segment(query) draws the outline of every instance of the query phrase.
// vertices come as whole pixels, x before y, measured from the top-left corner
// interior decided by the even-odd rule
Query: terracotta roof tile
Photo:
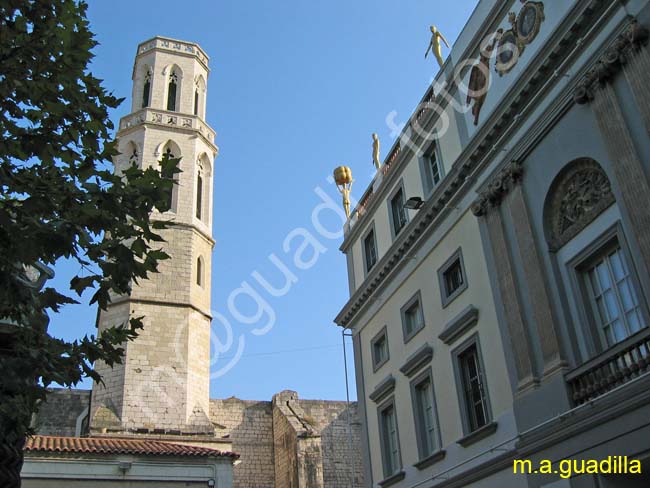
[[[24,450],[28,452],[92,453],[101,454],[126,454],[160,456],[218,457],[229,457],[235,459],[239,458],[238,454],[207,447],[191,446],[164,441],[140,439],[64,437],[35,435],[27,439]]]

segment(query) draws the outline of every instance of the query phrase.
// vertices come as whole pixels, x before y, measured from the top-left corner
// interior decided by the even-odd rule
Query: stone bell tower
[[[218,151],[214,141],[216,133],[205,122],[206,93],[208,73],[208,57],[197,44],[157,36],[139,45],[134,63],[131,113],[120,120],[117,136],[120,155],[116,159],[116,171],[133,162],[143,167],[157,166],[165,152],[181,160],[169,212],[153,214],[155,219],[172,219],[176,225],[162,232],[166,242],[161,246],[172,258],[160,263],[159,272],[134,288],[130,296],[116,298],[106,312],[99,313],[98,324],[99,330],[126,322],[131,317],[144,316],[144,328],[136,340],[127,344],[124,364],[109,368],[103,364],[96,365],[106,385],[94,385],[91,403],[90,432],[132,431],[164,433],[203,432],[209,429],[209,385],[211,258],[214,241],[212,237],[212,183],[213,167]]]

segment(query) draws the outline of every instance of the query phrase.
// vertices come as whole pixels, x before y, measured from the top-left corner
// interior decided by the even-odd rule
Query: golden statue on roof
[[[430,51],[434,54],[439,64],[440,68],[442,68],[444,61],[442,55],[442,51],[440,41],[444,42],[448,49],[450,48],[449,44],[443,35],[438,30],[433,24],[430,28],[432,35],[430,43],[425,54],[425,58],[427,57]]]
[[[343,206],[347,217],[350,218],[350,194],[353,181],[351,169],[346,166],[339,166],[334,171],[334,179],[338,189],[342,193]]]
[[[377,132],[372,134],[373,144],[373,162],[377,170],[379,170],[381,166],[380,157],[380,143]]]

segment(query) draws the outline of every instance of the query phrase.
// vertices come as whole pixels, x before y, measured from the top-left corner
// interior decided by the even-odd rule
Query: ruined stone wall
[[[210,419],[214,427],[215,438],[230,442],[232,450],[240,454],[241,463],[234,467],[234,488],[346,488],[363,486],[360,432],[356,403],[350,403],[352,450],[348,428],[348,405],[344,402],[299,399],[296,392],[286,391],[275,395],[273,401],[246,401],[235,398],[210,400]],[[40,434],[49,435],[74,436],[77,419],[88,406],[89,391],[58,389],[51,392],[35,419],[35,430]],[[354,476],[354,486],[350,481]]]
[[[273,488],[275,484],[275,477],[273,443],[273,419],[271,402],[245,401],[233,397],[225,400],[211,400],[211,419],[215,426],[215,432],[220,437],[228,436],[232,443],[232,450],[240,454],[241,463],[234,467],[234,488]]]
[[[77,423],[80,416],[84,416],[89,404],[90,390],[53,389],[48,392],[46,401],[40,404],[38,413],[34,417],[33,429],[39,434],[43,435],[66,436],[75,436]]]
[[[315,400],[298,400],[297,403],[304,412],[305,419],[314,426],[320,434],[321,447],[323,462],[323,479],[325,488],[348,488],[352,486],[359,487],[363,486],[363,470],[361,450],[361,425],[358,418],[357,403],[350,403],[350,411],[346,402],[342,402]],[[350,421],[350,430],[348,430],[348,419]],[[351,479],[355,480],[353,485]]]
[[[275,488],[299,488],[297,462],[296,456],[297,448],[297,437],[296,432],[290,420],[281,409],[274,405],[273,412],[273,426],[275,473]]]

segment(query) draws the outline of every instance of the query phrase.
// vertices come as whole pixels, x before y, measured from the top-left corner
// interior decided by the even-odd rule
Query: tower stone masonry
[[[152,215],[154,220],[173,220],[175,225],[161,232],[166,242],[161,246],[172,258],[160,263],[158,272],[134,287],[130,296],[116,297],[107,310],[99,313],[98,330],[124,323],[131,317],[144,316],[144,327],[136,340],[126,344],[124,363],[111,368],[99,363],[97,369],[104,379],[104,385],[94,384],[91,403],[90,428],[92,432],[121,431],[126,430],[188,433],[208,432],[211,428],[209,417],[209,399],[211,258],[214,242],[212,235],[212,168],[218,152],[214,132],[205,121],[208,69],[208,57],[197,44],[157,36],[139,45],[134,63],[131,113],[120,120],[117,136],[120,155],[114,160],[117,173],[133,163],[143,167],[157,166],[165,153],[181,159],[169,211]]]
[[[215,133],[205,122],[208,58],[198,45],[158,36],[139,45],[133,69],[132,112],[120,120],[117,134],[119,154],[114,161],[117,175],[131,164],[157,168],[165,152],[181,160],[169,212],[152,214],[153,220],[173,220],[175,225],[161,232],[165,240],[161,247],[172,257],[160,263],[158,272],[134,286],[129,296],[115,296],[109,308],[98,315],[98,330],[125,323],[131,317],[143,317],[144,327],[134,341],[126,343],[123,364],[112,367],[100,363],[95,366],[104,384],[94,384],[92,391],[61,389],[51,391],[32,422],[42,449],[26,452],[25,487],[68,486],[73,475],[93,486],[101,483],[150,486],[142,476],[148,469],[156,486],[187,486],[194,470],[202,471],[202,487],[215,480],[215,473],[195,457],[174,461],[162,458],[164,468],[158,469],[149,456],[129,461],[127,471],[118,470],[111,452],[84,452],[89,440],[105,447],[130,442],[153,449],[161,441],[173,445],[215,449],[228,458],[233,451],[241,457],[216,479],[216,486],[224,488],[357,488],[364,485],[360,446],[362,432],[356,403],[336,401],[300,399],[295,391],[285,390],[267,400],[209,399],[211,256],[214,245],[212,234],[212,171],[218,149],[214,142]],[[54,444],[70,446],[74,451],[57,451]],[[52,469],[50,462],[65,462],[62,470]]]

